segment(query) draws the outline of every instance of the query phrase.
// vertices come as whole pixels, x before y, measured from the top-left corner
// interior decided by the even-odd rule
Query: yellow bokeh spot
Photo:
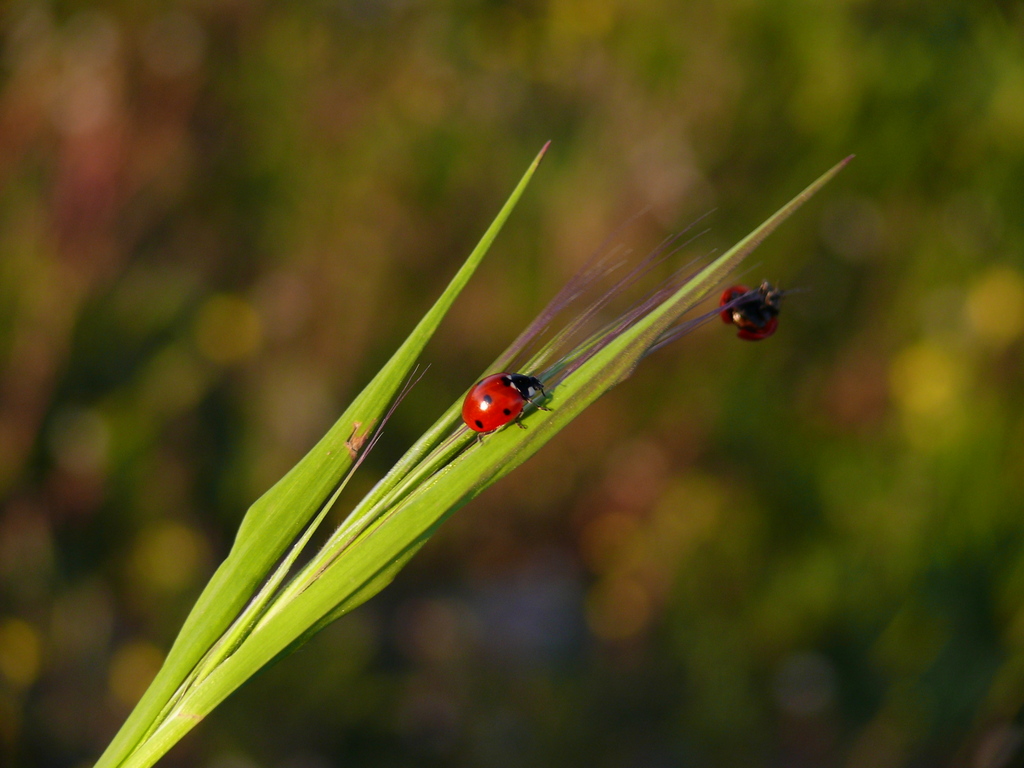
[[[29,623],[17,618],[9,618],[0,622],[0,673],[13,685],[20,688],[30,686],[38,676],[41,660],[41,640],[38,631]]]
[[[910,414],[924,416],[941,416],[954,405],[962,387],[962,375],[957,363],[949,352],[931,344],[923,343],[911,347],[900,353],[892,363],[890,369],[890,385],[893,396],[903,410]]]
[[[112,659],[108,682],[111,693],[118,702],[125,706],[132,706],[139,700],[163,663],[163,655],[159,649],[147,642],[129,642],[118,649]]]
[[[980,340],[994,347],[1004,347],[1016,340],[1024,331],[1024,277],[1018,270],[1008,267],[997,267],[988,271],[970,290],[965,307],[967,318],[971,328]]]
[[[140,388],[140,404],[146,409],[162,414],[173,415],[194,407],[206,391],[208,386],[208,375],[201,360],[193,351],[184,349],[178,345],[172,345],[156,355],[146,368],[141,377]]]
[[[993,91],[990,104],[990,128],[996,143],[1003,149],[1011,151],[1020,151],[1024,146],[1024,71],[1016,67],[1005,67],[1000,82]]]
[[[211,361],[220,364],[236,363],[257,352],[262,339],[262,329],[260,319],[256,311],[248,301],[236,295],[224,294],[210,297],[200,309],[195,326],[196,343],[201,353]]]
[[[557,0],[550,6],[551,20],[551,27],[559,38],[598,38],[608,33],[614,25],[616,12],[615,4],[609,0]]]
[[[180,523],[168,522],[146,530],[141,535],[132,554],[132,575],[141,581],[144,586],[167,592],[179,591],[193,583],[206,556],[206,542],[198,532]]]
[[[652,612],[652,600],[646,588],[637,580],[628,576],[614,576],[606,579],[593,588],[586,601],[586,616],[589,627],[599,637],[609,640],[620,640],[627,639],[641,632],[649,623]]]

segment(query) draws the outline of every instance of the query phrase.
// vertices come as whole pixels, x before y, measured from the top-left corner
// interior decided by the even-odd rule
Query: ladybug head
[[[544,387],[538,378],[519,374],[511,374],[509,377],[510,383],[520,394],[525,400],[530,400],[538,393],[544,393]]]
[[[760,300],[762,310],[773,316],[778,316],[784,291],[774,287],[767,281],[763,281],[756,291]]]

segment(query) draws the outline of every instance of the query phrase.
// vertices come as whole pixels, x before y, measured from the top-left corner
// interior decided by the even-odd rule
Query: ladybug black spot
[[[484,426],[481,420],[477,419],[479,420],[475,420],[475,423],[478,428],[483,429]]]
[[[492,404],[493,400],[491,396],[486,394],[483,398],[483,402],[487,404],[488,405]]]
[[[509,416],[507,415],[511,415],[511,410],[507,408],[503,410],[504,415]]]

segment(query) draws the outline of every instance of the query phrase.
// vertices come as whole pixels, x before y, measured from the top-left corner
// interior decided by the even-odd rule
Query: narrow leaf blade
[[[470,255],[440,297],[392,357],[350,405],[324,437],[289,472],[251,506],[244,517],[231,550],[213,576],[191,610],[160,671],[94,768],[111,768],[121,764],[157,725],[157,718],[194,667],[227,628],[296,537],[352,465],[362,441],[367,438],[408,375],[416,359],[483,258],[522,195],[551,142],[540,151]]]
[[[593,401],[630,374],[639,360],[665,330],[710,292],[717,283],[801,205],[837,174],[851,158],[847,158],[822,176],[734,246],[672,294],[644,318],[608,343],[558,385],[549,404],[552,410],[531,412],[527,430],[507,429],[487,437],[483,445],[469,448],[433,475],[365,531],[304,590],[297,594],[251,633],[243,644],[182,701],[179,707],[128,762],[125,768],[145,768],[157,759],[221,701],[259,669],[323,623],[326,616],[336,616],[369,598],[388,583],[400,567],[418,550],[448,516],[535,453]]]

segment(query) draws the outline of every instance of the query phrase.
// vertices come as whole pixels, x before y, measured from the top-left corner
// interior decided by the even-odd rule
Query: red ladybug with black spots
[[[476,384],[468,393],[463,403],[462,418],[470,429],[482,434],[491,432],[514,420],[521,428],[525,428],[520,419],[523,409],[528,401],[540,410],[550,410],[539,405],[536,401],[538,395],[542,398],[546,397],[543,385],[537,378],[515,373],[497,373],[486,377]]]
[[[720,300],[721,316],[724,323],[737,325],[739,338],[753,341],[765,339],[775,333],[778,325],[778,318],[783,291],[775,288],[765,280],[757,289],[751,289],[743,285],[735,285],[724,291]]]

